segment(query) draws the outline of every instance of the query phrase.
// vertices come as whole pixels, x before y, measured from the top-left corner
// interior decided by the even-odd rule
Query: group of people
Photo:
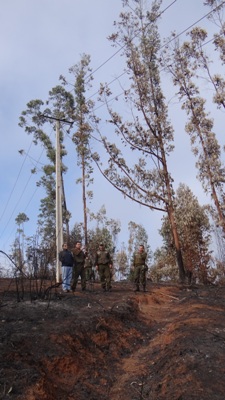
[[[59,259],[62,265],[62,289],[66,292],[75,292],[79,277],[81,278],[81,287],[82,291],[86,291],[86,282],[94,278],[93,263],[88,252],[83,250],[81,242],[77,241],[73,250],[69,251],[67,243],[63,243],[63,248],[59,255]],[[110,254],[105,248],[104,244],[100,243],[98,251],[96,253],[94,265],[99,275],[101,286],[104,291],[111,291],[112,266],[113,266]],[[133,271],[133,275],[135,286],[135,292],[140,291],[140,286],[142,286],[143,291],[146,291],[146,273],[148,269],[146,262],[147,256],[144,246],[141,244],[136,252],[134,252],[132,260]]]
[[[83,250],[81,242],[77,241],[75,244],[75,248],[70,251],[66,242],[65,244],[64,242],[62,251],[59,254],[59,259],[62,265],[62,290],[66,292],[75,292],[79,277],[81,278],[81,287],[82,291],[86,291],[86,282],[94,278],[93,263],[88,252]],[[99,274],[101,284],[103,291],[111,291],[112,264],[112,260],[110,255],[108,251],[104,247],[103,243],[100,243],[99,248],[96,254],[94,265]]]

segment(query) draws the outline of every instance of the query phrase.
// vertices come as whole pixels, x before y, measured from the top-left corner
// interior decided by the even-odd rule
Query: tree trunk
[[[179,239],[178,235],[177,228],[174,215],[174,211],[172,207],[171,206],[169,211],[168,209],[168,214],[171,226],[174,242],[176,253],[176,257],[178,266],[179,274],[179,281],[182,283],[184,283],[185,279],[185,272],[182,255]]]
[[[82,183],[83,201],[83,206],[84,224],[84,241],[86,250],[87,250],[88,242],[87,225],[87,208],[86,193],[86,189],[85,172],[85,159],[83,154],[82,156]]]

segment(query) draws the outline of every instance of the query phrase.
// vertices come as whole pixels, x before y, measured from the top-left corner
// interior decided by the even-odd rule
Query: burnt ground
[[[143,400],[147,399],[156,400],[225,399],[225,287],[203,286],[160,285],[153,283],[149,283],[147,292],[134,293],[131,283],[114,283],[112,292],[103,293],[97,282],[84,293],[78,288],[76,294],[60,294],[60,288],[51,288],[43,298],[36,297],[29,291],[24,290],[22,296],[16,294],[15,287],[5,280],[0,280],[0,399],[53,400]]]

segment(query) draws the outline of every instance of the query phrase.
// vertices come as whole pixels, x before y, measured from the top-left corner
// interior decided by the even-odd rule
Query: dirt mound
[[[1,280],[0,299],[0,399],[53,400],[109,400],[132,400],[149,399],[154,400],[225,399],[225,287],[191,287],[150,284],[146,293],[134,293],[130,283],[114,283],[112,292],[103,293],[97,282],[84,293],[79,288],[74,297],[73,293],[61,294],[59,288],[47,289],[48,296],[44,298],[35,297],[31,291],[24,290],[22,300],[13,286]]]

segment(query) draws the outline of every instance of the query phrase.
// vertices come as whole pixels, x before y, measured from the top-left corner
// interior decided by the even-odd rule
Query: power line
[[[180,36],[189,30],[198,23],[209,16],[211,14],[224,4],[225,4],[225,0],[220,4],[220,5],[216,7],[208,13],[206,14],[202,17],[192,24],[187,28],[175,36],[170,40],[160,47],[160,50],[164,47],[168,45],[170,43],[175,40]]]
[[[172,38],[167,42],[161,46],[160,45],[159,51],[170,43],[175,40],[186,32],[188,31],[194,26],[214,12],[225,4],[225,0],[222,3],[209,12],[205,14],[200,18],[182,31]],[[122,47],[108,59],[104,62],[89,75],[89,77],[91,76],[109,61],[123,49],[125,45]],[[108,86],[127,73],[127,71],[122,72],[118,77],[114,78],[111,82],[107,83]],[[161,12],[157,18],[160,16],[178,0],[175,0],[167,7]],[[91,96],[87,98],[90,99],[99,93],[97,90],[95,93],[91,95]],[[132,41],[137,35],[137,34],[131,39]],[[96,109],[100,108],[104,105],[102,105],[96,108]],[[213,40],[212,38],[211,40],[206,43],[204,44],[206,44]]]
[[[14,213],[24,194],[29,182],[31,178],[32,174],[31,174],[27,181],[23,190],[17,202],[17,203],[14,208],[8,220],[8,221],[5,226],[0,236],[0,238],[1,238],[5,231],[8,226],[8,225],[11,220]]]
[[[90,79],[90,77],[94,74],[107,63],[115,56],[121,51],[125,48],[126,44],[122,46],[121,45],[120,49],[119,49],[111,56],[98,67],[90,74],[87,76],[86,81]],[[173,2],[169,4],[166,8],[159,13],[160,14],[156,16],[154,22],[166,11],[175,3],[178,1],[176,0],[173,1]],[[132,37],[131,40],[132,41],[137,37],[138,33]],[[153,22],[150,22],[147,26],[151,24]]]
[[[93,71],[87,76],[86,81],[87,82],[90,78],[92,76],[105,65],[119,53],[120,53],[125,46],[126,45],[122,46],[114,53],[107,59],[101,64]],[[155,21],[166,11],[175,3],[179,0],[175,0],[171,3],[163,10],[156,16]],[[109,84],[113,83],[114,81],[126,73],[127,72],[123,72],[120,76],[112,80]],[[132,37],[131,40],[135,39],[135,38],[138,34],[138,33]],[[74,84],[70,83],[68,83],[69,85],[74,86]],[[96,94],[99,92],[97,92],[90,97],[91,98]],[[152,23],[151,21],[147,26]],[[73,90],[72,88],[71,91]]]
[[[28,185],[33,174],[31,173],[27,181],[19,198],[19,200],[17,200],[17,203],[14,208],[7,222],[4,227],[2,233],[1,231],[0,238],[1,238],[8,226],[12,218],[14,213],[18,206],[25,192]],[[32,141],[26,154],[26,156],[23,162],[18,176],[17,179],[18,180],[22,170],[22,168],[29,154],[30,149],[32,145]],[[36,165],[38,165],[39,161],[43,154],[44,150],[45,149],[43,149],[37,161],[36,160]],[[37,191],[37,187],[31,197],[32,200]],[[30,199],[25,209],[26,210],[31,201]],[[12,192],[14,191],[16,185],[14,183],[14,186]],[[5,211],[7,207],[5,207],[5,209],[2,215],[3,216]],[[51,130],[50,137],[52,133],[52,131]]]
[[[31,141],[28,151],[28,153],[26,153],[26,157],[24,159],[18,174],[14,184],[7,201],[4,209],[1,215],[0,220],[1,221],[6,211],[15,188],[20,176],[24,165],[27,157],[31,148],[32,144],[32,143]]]
[[[211,11],[199,19],[194,23],[174,37],[174,38],[162,46],[162,47],[168,44],[173,40],[174,40],[186,32],[192,27],[202,20],[207,17],[217,9],[217,8],[222,6],[225,2],[224,0],[220,5],[216,7]],[[121,48],[105,61],[88,76],[94,75],[100,68],[101,68],[105,65],[115,56],[122,50],[122,46]],[[11,193],[8,201],[0,219],[1,220],[7,208],[9,201],[10,200],[15,188],[17,182],[20,176],[20,171],[17,178],[17,179]],[[164,12],[174,4],[177,0],[174,0],[169,6],[163,10],[161,14]],[[113,83],[115,80],[119,79],[122,75],[126,74],[126,71],[125,71],[118,77],[112,80],[109,84]],[[120,94],[109,100],[111,101],[115,98],[120,96],[122,94]],[[105,105],[106,104],[103,104],[96,108],[97,109]],[[97,92],[90,97],[93,97],[99,92]],[[26,160],[24,160],[23,165],[25,161]],[[23,167],[22,165],[21,169],[22,171],[22,167]]]
[[[37,186],[31,197],[29,201],[24,210],[24,212],[26,211],[34,197],[39,188]],[[12,235],[16,230],[16,229],[14,226],[13,228],[9,235],[7,239],[5,240],[4,245],[5,246],[11,237]]]

